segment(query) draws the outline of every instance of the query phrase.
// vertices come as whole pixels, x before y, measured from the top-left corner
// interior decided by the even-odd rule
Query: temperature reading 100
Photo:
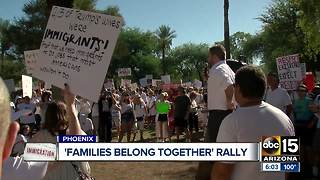
[[[285,170],[293,170],[298,166],[295,164],[286,164],[283,166]]]

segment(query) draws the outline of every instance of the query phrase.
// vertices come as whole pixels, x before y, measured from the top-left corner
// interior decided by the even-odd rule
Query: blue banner
[[[96,143],[97,141],[97,136],[93,135],[61,135],[57,136],[57,141],[60,143]]]

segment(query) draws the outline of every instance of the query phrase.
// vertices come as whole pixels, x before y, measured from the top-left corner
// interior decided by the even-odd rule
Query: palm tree
[[[229,28],[229,20],[228,16],[229,6],[229,0],[224,0],[224,43],[226,50],[226,59],[230,59],[230,45]]]
[[[171,48],[172,42],[173,39],[176,38],[176,32],[170,28],[171,27],[165,25],[161,25],[156,31],[155,33],[158,39],[158,44],[159,48],[161,51],[163,73],[166,74],[165,62],[166,50],[168,50]]]

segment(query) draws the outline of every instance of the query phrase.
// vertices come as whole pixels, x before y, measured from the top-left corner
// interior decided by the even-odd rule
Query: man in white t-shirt
[[[218,131],[221,123],[224,118],[233,111],[234,107],[233,96],[234,90],[233,86],[234,82],[234,73],[231,68],[227,64],[225,58],[225,50],[223,46],[219,45],[210,48],[209,51],[208,63],[212,66],[209,71],[208,86],[207,91],[208,89],[208,103],[209,117],[207,127],[206,139],[205,137],[206,142],[215,142]]]
[[[234,79],[234,73],[226,62],[226,53],[225,48],[221,45],[216,45],[209,48],[208,59],[208,63],[211,67],[209,71],[209,75],[207,83],[207,106],[209,113],[208,119],[205,136],[205,142],[211,143],[216,142],[216,139],[220,125],[225,117],[233,111],[235,107],[233,100],[234,88],[233,89]],[[197,179],[208,179],[210,176],[210,171],[212,166],[214,162],[200,162],[197,175]]]
[[[294,127],[289,117],[280,110],[263,101],[262,102],[266,87],[266,81],[263,72],[258,68],[247,66],[238,70],[235,77],[235,98],[239,106],[235,111],[224,119],[220,127],[217,139],[217,142],[231,142],[235,143],[242,142],[258,142],[262,136],[295,136]],[[261,172],[260,163],[258,162],[239,162],[231,163],[215,162],[212,174],[212,179],[219,180],[224,180],[228,179],[235,180],[247,180],[251,179],[258,180],[285,180],[285,174],[277,172],[274,173],[270,172]]]
[[[277,75],[273,73],[269,73],[267,77],[267,80],[269,87],[266,94],[266,102],[278,108],[288,115],[290,117],[293,110],[292,102],[287,90],[283,89],[284,88],[279,87],[279,80]]]

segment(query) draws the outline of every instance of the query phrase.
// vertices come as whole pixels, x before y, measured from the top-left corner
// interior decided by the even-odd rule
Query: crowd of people
[[[211,142],[259,142],[262,136],[278,135],[283,136],[299,136],[301,140],[301,155],[303,175],[311,177],[319,177],[320,147],[320,87],[316,86],[311,93],[304,84],[299,85],[296,91],[289,92],[279,86],[278,74],[270,73],[266,76],[260,69],[252,66],[246,66],[239,69],[235,74],[226,63],[224,47],[219,45],[210,48],[208,62],[211,67],[208,71],[207,88],[182,87],[166,89],[158,87],[140,87],[136,89],[121,87],[117,89],[102,89],[98,102],[91,102],[83,97],[73,95],[68,86],[63,91],[63,101],[53,100],[51,91],[44,89],[36,89],[31,97],[22,97],[21,91],[14,92],[10,102],[3,83],[1,81],[1,111],[3,115],[0,123],[3,130],[0,134],[2,141],[10,144],[0,143],[5,159],[3,167],[3,179],[19,179],[19,176],[28,177],[32,179],[75,179],[79,177],[90,178],[90,165],[86,162],[22,162],[25,142],[43,142],[56,143],[55,136],[68,134],[73,135],[97,135],[100,142]],[[200,163],[197,179],[284,179],[284,173],[260,173],[260,164],[255,162],[226,163],[209,161]],[[11,119],[7,107],[10,103],[11,108]],[[145,131],[155,131],[154,135]]]

